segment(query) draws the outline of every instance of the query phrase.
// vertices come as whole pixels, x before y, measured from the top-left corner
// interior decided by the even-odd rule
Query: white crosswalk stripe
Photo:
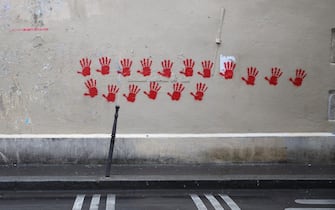
[[[214,195],[210,194],[204,194],[204,195],[208,200],[211,204],[215,210],[224,210],[223,206],[220,203],[215,197]],[[190,194],[191,197],[198,210],[207,210],[207,208],[204,203],[198,195],[194,194]],[[235,202],[227,195],[225,195],[219,194],[219,195],[223,200],[230,208],[232,210],[241,210]]]
[[[113,194],[109,194],[107,195],[106,206],[106,210],[115,210],[115,202],[116,196]]]
[[[85,194],[78,194],[76,197],[76,198],[73,205],[72,210],[82,210],[83,205],[85,198]],[[91,199],[89,210],[98,210],[99,208],[100,201],[101,195],[99,194],[94,194]],[[116,202],[115,203],[116,197],[114,194],[109,194],[107,195],[106,204],[106,210],[115,210],[115,206]]]
[[[210,194],[205,194],[205,196],[210,202],[215,209],[216,210],[224,210],[224,209],[214,196]]]
[[[199,210],[207,210],[206,206],[205,205],[199,196],[195,194],[192,194],[190,195],[194,203],[198,209]]]
[[[219,195],[226,203],[231,209],[232,210],[241,210],[235,202],[227,195],[225,195],[219,194]]]
[[[92,197],[90,205],[89,210],[98,210],[100,201],[100,195],[98,194],[94,194]]]
[[[81,194],[79,195],[77,195],[74,203],[73,206],[72,210],[81,210],[82,206],[84,201],[85,195]]]

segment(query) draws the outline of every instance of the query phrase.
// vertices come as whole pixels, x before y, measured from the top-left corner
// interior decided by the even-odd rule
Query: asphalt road
[[[133,190],[115,191],[111,190],[101,191],[85,190],[87,191],[23,191],[21,192],[7,191],[0,192],[0,210],[115,210],[212,210],[240,210],[304,210],[335,210],[335,189],[320,189],[281,190],[274,189],[266,190],[248,189],[242,190],[238,189],[230,190],[225,190],[166,190],[149,190],[131,191]]]

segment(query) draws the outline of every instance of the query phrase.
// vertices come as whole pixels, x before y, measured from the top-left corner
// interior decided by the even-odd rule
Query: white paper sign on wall
[[[220,72],[225,72],[226,68],[225,70],[224,63],[227,62],[231,61],[235,63],[236,63],[236,59],[235,56],[225,56],[221,54],[220,57]]]

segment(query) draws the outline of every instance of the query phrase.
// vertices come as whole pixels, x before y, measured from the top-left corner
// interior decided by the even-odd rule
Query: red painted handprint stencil
[[[126,77],[130,76],[131,72],[130,67],[131,69],[132,64],[132,60],[124,58],[125,59],[120,60],[121,65],[122,67],[122,71],[118,71],[116,72],[120,74],[125,77]]]
[[[174,63],[169,60],[165,60],[161,62],[162,68],[163,68],[162,72],[158,72],[158,74],[164,77],[169,78],[170,78],[172,73],[171,71],[173,64]]]
[[[246,82],[247,85],[253,85],[251,86],[255,85],[255,80],[259,72],[256,68],[252,67],[250,67],[247,69],[248,77],[246,80],[243,76],[242,79],[242,80]]]
[[[193,76],[193,68],[195,64],[195,62],[191,59],[187,59],[183,61],[184,65],[184,69],[181,71],[180,72],[180,73],[186,75],[184,76],[189,77]]]
[[[99,58],[99,61],[101,65],[101,69],[97,69],[96,71],[101,73],[103,75],[108,75],[110,71],[110,67],[111,59],[107,57],[103,57]]]
[[[148,96],[149,99],[155,100],[157,96],[158,91],[162,88],[161,87],[157,82],[150,82],[150,89],[149,93],[145,91],[144,90],[144,94]]]
[[[96,87],[96,80],[92,79],[88,80],[85,83],[85,84],[88,89],[88,93],[84,93],[85,96],[89,96],[93,98],[94,97],[97,95],[98,95],[98,89]]]
[[[225,62],[224,65],[225,70],[224,72],[220,72],[220,75],[224,77],[226,79],[232,79],[234,74],[234,70],[236,66],[236,63],[235,63],[231,61],[227,61],[229,62]]]
[[[144,59],[140,61],[142,66],[142,71],[140,70],[137,71],[138,73],[143,75],[144,77],[152,75],[151,74],[151,70],[152,60],[148,59]]]
[[[128,96],[125,94],[122,95],[127,99],[128,102],[133,102],[131,103],[135,102],[136,98],[136,95],[139,93],[140,89],[137,85],[133,84],[129,85],[129,92]]]
[[[275,67],[271,69],[271,74],[272,74],[270,78],[266,77],[265,76],[265,80],[267,80],[268,81],[270,85],[274,85],[275,87],[278,83],[278,79],[282,76],[283,73],[280,68]]]
[[[90,66],[91,64],[91,60],[87,58],[83,58],[80,60],[80,64],[82,68],[82,70],[81,71],[77,71],[78,74],[82,74],[84,76],[89,76],[90,74],[90,70],[91,70]]]
[[[108,93],[107,97],[104,93],[102,96],[108,101],[106,102],[114,102],[116,98],[116,94],[118,93],[119,89],[116,85],[108,85]]]
[[[214,63],[209,60],[206,61],[205,59],[204,61],[202,61],[203,72],[198,72],[198,74],[202,76],[204,78],[210,78],[211,76],[211,70],[214,64]]]
[[[196,93],[191,92],[190,94],[194,97],[194,99],[198,101],[202,101],[204,94],[208,88],[205,83],[197,83],[196,86]]]
[[[298,87],[302,85],[303,79],[307,76],[307,72],[306,74],[305,70],[300,69],[296,69],[296,75],[295,79],[289,78],[289,81],[291,81],[293,85],[297,86]]]
[[[178,83],[174,83],[173,86],[173,93],[171,94],[172,93],[167,93],[171,98],[174,101],[179,101],[181,97],[181,95],[182,91],[186,88],[182,85],[184,84]]]

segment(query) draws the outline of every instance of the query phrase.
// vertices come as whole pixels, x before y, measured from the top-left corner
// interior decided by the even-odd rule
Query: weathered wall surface
[[[330,51],[331,29],[335,23],[335,0],[284,0],[280,1],[264,0],[245,1],[241,0],[197,0],[193,1],[131,0],[27,0],[23,1],[0,0],[0,31],[0,133],[6,134],[19,133],[107,133],[111,130],[115,103],[108,103],[101,95],[107,93],[107,84],[117,84],[120,89],[116,100],[121,105],[118,129],[119,133],[172,133],[259,132],[293,132],[334,131],[335,123],[327,121],[328,91],[335,88],[335,66],[330,64]],[[219,54],[237,57],[237,64],[233,80],[225,80],[219,73]],[[133,60],[132,75],[126,78],[117,76],[120,58],[129,58]],[[170,59],[174,62],[172,79],[164,79],[156,73],[162,69],[160,62],[164,59]],[[178,72],[183,68],[182,61],[187,58],[196,60],[194,77],[187,78]],[[206,79],[195,73],[202,70],[200,62],[206,58],[215,61],[211,77]],[[143,57],[153,59],[151,76],[145,78],[135,71],[141,68],[140,61]],[[172,91],[172,84],[177,81],[186,86],[180,101],[172,101],[167,93]],[[246,69],[250,66],[256,67],[259,71],[255,86],[249,86],[240,78],[247,76]],[[94,70],[101,68],[98,60],[102,56],[111,57],[111,74],[104,76]],[[150,100],[142,91],[149,91],[149,81],[158,81],[162,87],[156,100]],[[272,86],[263,78],[271,75],[270,71],[272,67],[280,67],[283,73],[277,86]],[[96,79],[99,95],[93,98],[83,95],[87,90],[84,83],[91,78]],[[206,83],[208,88],[202,101],[195,101],[189,92],[195,92],[195,87],[198,82]],[[85,77],[77,73],[81,68],[79,60],[86,57],[92,60],[91,76]],[[300,87],[296,87],[289,80],[290,76],[294,78],[297,67],[306,70],[307,76]],[[135,103],[128,102],[121,94],[128,94],[128,84],[137,84],[141,90],[137,95]],[[221,8],[226,8],[222,30],[222,44],[218,47],[215,41],[220,26]]]
[[[259,163],[287,163],[300,164],[304,163],[335,164],[335,135],[330,134],[325,136],[299,136],[294,137],[288,136],[276,136],[232,137],[194,138],[189,138],[172,136],[168,138],[164,138],[153,136],[132,137],[120,136],[116,139],[113,159],[114,163],[139,164],[155,163],[166,164],[196,164]],[[68,163],[104,163],[108,157],[109,139],[108,135],[101,135],[99,136],[88,136],[85,138],[77,138],[73,137],[63,138],[33,137],[29,139],[25,138],[16,138],[8,136],[7,138],[0,139],[0,164],[49,163],[55,164]]]

